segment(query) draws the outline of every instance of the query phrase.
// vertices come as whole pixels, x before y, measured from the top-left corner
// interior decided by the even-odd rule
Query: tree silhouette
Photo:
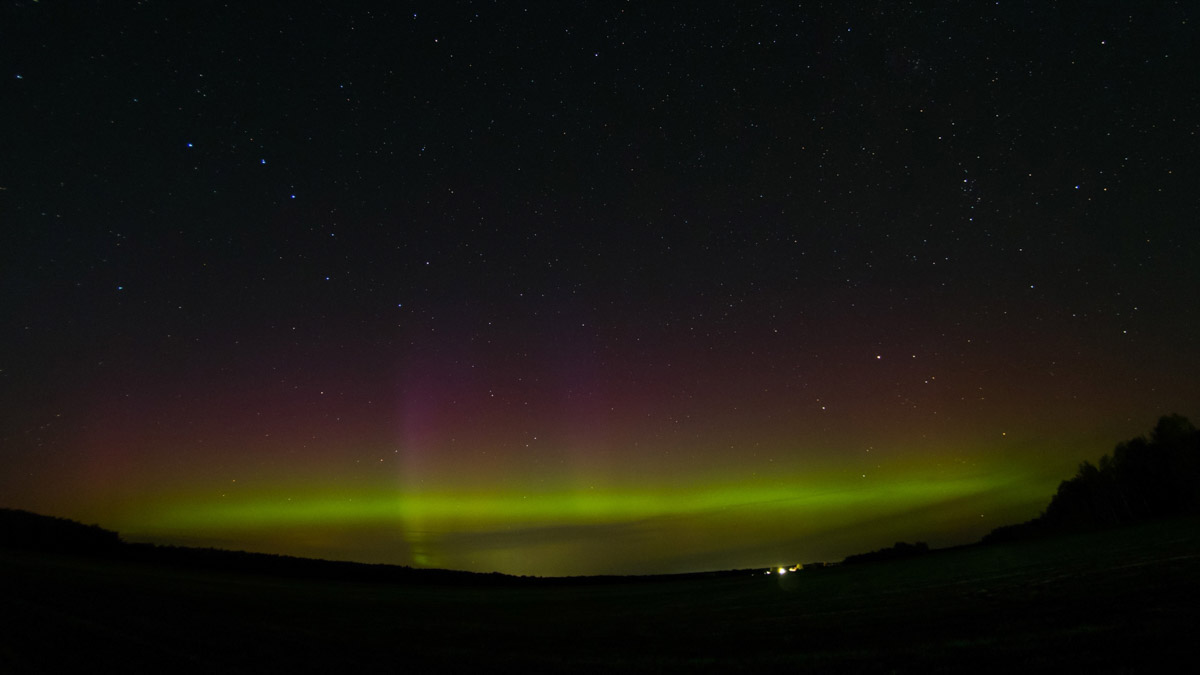
[[[1184,416],[1174,414],[1161,417],[1149,437],[1139,437],[1118,444],[1111,455],[1102,456],[1097,466],[1084,461],[1073,478],[1062,482],[1043,514],[1025,523],[997,528],[984,538],[985,542],[1015,539],[1058,532],[1119,526],[1155,518],[1200,513],[1200,433]]]
[[[929,553],[929,548],[927,543],[919,541],[915,543],[897,542],[890,548],[881,549],[865,553],[851,555],[844,558],[843,563],[849,564],[895,560],[914,557]]]

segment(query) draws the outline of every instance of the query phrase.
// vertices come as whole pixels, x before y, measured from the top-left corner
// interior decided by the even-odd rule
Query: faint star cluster
[[[940,7],[733,3],[679,8],[665,3],[519,6],[469,2],[363,7],[24,4],[0,10],[7,73],[1,81],[0,262],[8,324],[0,349],[6,471],[0,495],[62,515],[119,519],[174,489],[181,500],[239,493],[299,501],[305,490],[508,493],[526,501],[550,492],[693,488],[814,475],[882,491],[915,482],[1017,474],[1051,485],[1078,463],[1085,439],[1130,437],[1158,415],[1199,405],[1200,325],[1190,289],[1198,288],[1195,40],[1181,7],[1077,14],[1033,1]],[[1016,513],[1033,507],[1012,494],[969,513]]]

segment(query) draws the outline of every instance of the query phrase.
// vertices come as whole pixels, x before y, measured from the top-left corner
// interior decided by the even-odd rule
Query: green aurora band
[[[532,574],[625,573],[618,551],[656,558],[664,571],[690,571],[689,557],[726,549],[729,566],[754,566],[788,561],[787,554],[812,559],[837,555],[838,531],[871,532],[870,523],[882,524],[878,536],[930,536],[948,509],[960,514],[967,502],[979,509],[1002,509],[1043,502],[1049,487],[1018,473],[934,477],[913,472],[902,480],[868,481],[859,476],[831,480],[830,476],[700,484],[664,491],[661,486],[602,490],[401,492],[392,486],[346,493],[266,489],[218,498],[176,498],[144,507],[119,519],[122,530],[138,538],[168,541],[173,537],[191,537],[188,542],[218,537],[223,544],[270,552],[296,551],[296,541],[331,542],[326,551],[318,542],[302,554],[338,557],[333,540],[345,545],[338,533],[375,532],[378,545],[393,544],[389,557],[361,551],[342,551],[357,559],[437,567]],[[763,540],[780,548],[769,560],[761,560]],[[983,519],[989,528],[998,524],[994,519]],[[589,548],[608,551],[599,557]]]

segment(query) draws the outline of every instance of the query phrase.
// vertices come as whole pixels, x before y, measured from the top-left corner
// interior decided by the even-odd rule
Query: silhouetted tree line
[[[865,553],[851,555],[846,557],[842,563],[849,564],[895,560],[920,556],[929,553],[928,543],[922,542],[911,543],[902,542],[896,542],[894,546]]]
[[[1022,539],[1065,532],[1114,527],[1164,517],[1200,513],[1200,432],[1183,416],[1174,414],[1160,418],[1149,437],[1140,437],[1118,444],[1111,455],[1104,455],[1096,466],[1085,460],[1072,480],[1063,481],[1043,514],[1028,522],[997,528],[983,538],[984,543]]]

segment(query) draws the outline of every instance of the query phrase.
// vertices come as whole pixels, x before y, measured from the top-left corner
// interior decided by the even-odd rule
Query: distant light
[[[265,158],[261,159],[260,160],[260,164],[265,165],[266,163],[266,162]]]
[[[189,142],[187,142],[186,145],[186,147],[191,148],[193,147],[193,143]]]
[[[777,571],[779,575],[782,575],[787,573],[787,569],[783,567],[779,567]]]

